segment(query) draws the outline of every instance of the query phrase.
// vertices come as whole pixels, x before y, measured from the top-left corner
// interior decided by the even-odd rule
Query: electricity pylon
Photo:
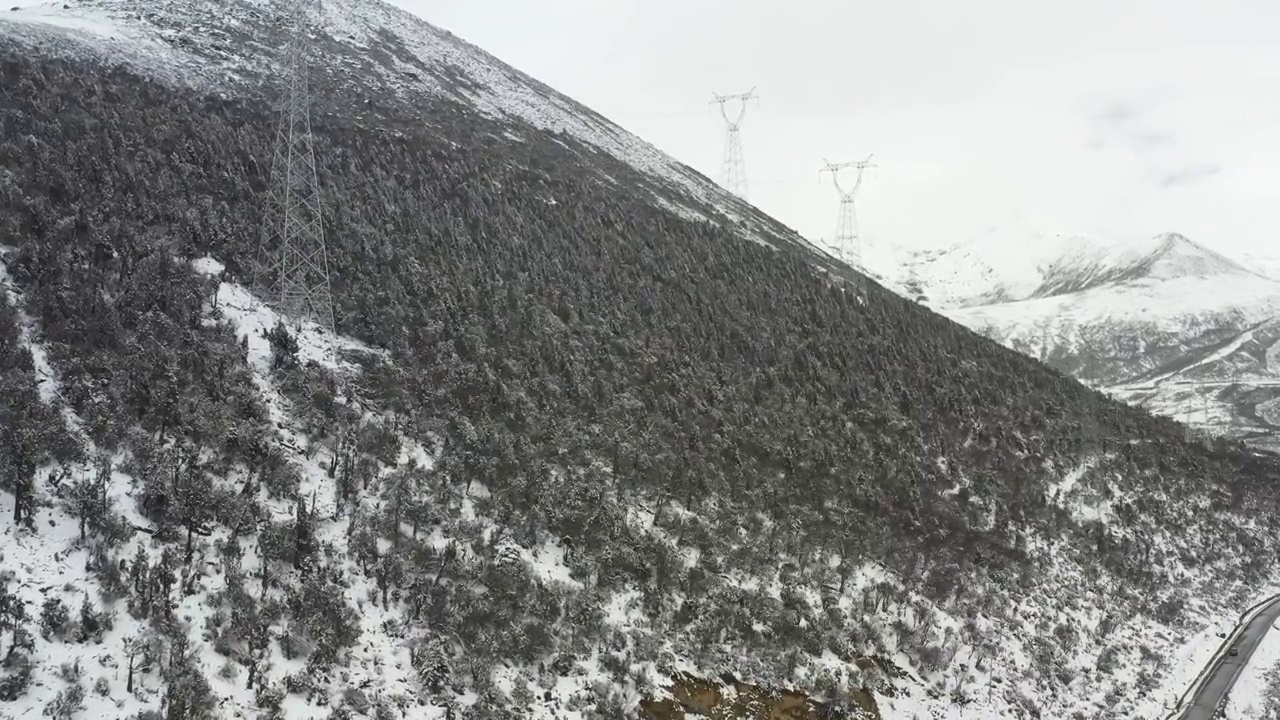
[[[757,99],[754,87],[750,92],[733,95],[721,95],[715,94],[711,104],[718,104],[727,128],[722,162],[721,179],[722,187],[741,198],[747,200],[748,188],[740,129],[746,114],[747,105],[750,100]],[[731,115],[727,109],[727,103],[739,101],[739,109],[736,115]]]
[[[819,174],[830,172],[835,187],[840,195],[841,202],[833,246],[841,260],[852,266],[856,270],[863,271],[862,254],[855,204],[855,195],[861,184],[865,170],[876,166],[871,163],[871,155],[864,160],[855,162],[835,163],[824,160],[826,167],[820,170]],[[852,187],[845,189],[840,180],[840,171],[849,168],[857,169],[856,177]]]
[[[279,314],[300,325],[305,320],[312,320],[332,336],[334,329],[334,315],[328,262],[310,116],[309,54],[311,33],[320,22],[309,18],[309,0],[296,0],[288,19],[292,26],[284,60],[284,86],[270,180],[269,203],[263,228],[257,284],[265,291],[268,303],[276,304]],[[319,1],[312,6],[319,11]]]
[[[1207,447],[1211,446],[1213,437],[1209,401],[1207,397],[1202,396],[1202,408],[1203,424],[1198,431],[1193,425],[1193,410],[1188,409],[1186,413],[1185,429],[1185,439],[1188,443],[1199,439]]]

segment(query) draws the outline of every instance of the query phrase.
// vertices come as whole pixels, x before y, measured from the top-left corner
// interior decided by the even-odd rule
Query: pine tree
[[[176,667],[169,678],[163,699],[164,715],[165,720],[211,720],[217,717],[215,712],[217,701],[208,682],[197,666],[188,661]]]
[[[6,659],[12,656],[21,644],[20,638],[25,631],[24,627],[29,618],[25,603],[9,588],[9,577],[0,576],[0,641],[5,632],[9,633],[11,642],[5,655]]]
[[[179,565],[176,555],[170,547],[166,547],[162,550],[160,561],[150,568],[147,595],[152,617],[161,618],[168,618],[174,606],[173,589],[178,577],[177,572]]]
[[[312,514],[300,496],[295,501],[295,520],[293,530],[292,565],[295,569],[305,572],[309,569],[311,556],[314,551],[314,524]]]
[[[124,638],[123,643],[123,649],[126,662],[126,692],[133,694],[134,688],[135,674],[140,665],[152,650],[155,639],[145,630],[143,635],[135,635]]]
[[[47,596],[42,606],[40,622],[42,636],[47,640],[56,637],[60,637],[69,619],[69,612],[64,602],[56,594]]]
[[[297,354],[299,350],[297,340],[282,321],[265,333],[270,345],[272,356],[271,368],[273,371],[290,370],[297,366],[298,360]]]
[[[206,526],[213,518],[214,489],[210,476],[200,464],[198,458],[198,451],[193,448],[185,451],[185,462],[174,469],[173,512],[176,520],[186,531],[185,539],[184,564],[189,566],[193,560],[194,544],[194,535],[208,535],[209,531]]]
[[[15,408],[6,412],[4,407],[0,405],[0,470],[5,475],[6,484],[12,488],[15,496],[13,519],[15,525],[34,531],[34,488],[36,468],[36,452],[25,410],[30,408],[30,400],[23,400],[20,395]]]
[[[269,626],[265,621],[255,615],[249,621],[246,637],[248,653],[245,663],[247,667],[247,675],[246,688],[252,690],[259,678],[267,672],[267,660],[269,653],[271,635]]]
[[[143,543],[139,543],[136,548],[134,556],[128,565],[128,580],[130,589],[129,608],[135,618],[147,618],[150,614],[151,592],[150,575],[151,569],[149,556],[146,551]]]
[[[71,486],[70,501],[73,513],[78,518],[81,541],[85,539],[87,528],[100,529],[103,525],[109,510],[108,491],[112,469],[110,457],[99,457],[97,472],[91,475],[83,475]]]
[[[441,695],[450,681],[450,669],[448,648],[445,642],[439,637],[435,636],[419,647],[415,648],[411,656],[411,663],[417,672],[419,680],[426,689],[433,695]]]
[[[102,624],[102,615],[93,605],[87,593],[84,597],[80,611],[80,621],[79,625],[80,637],[80,642],[87,642],[91,640],[101,642]]]
[[[9,303],[8,293],[0,289],[0,487],[11,490],[15,494],[14,525],[34,530],[35,478],[37,465],[51,451],[56,429],[62,423],[41,401],[37,393],[37,380],[30,351],[22,345],[17,312]]]

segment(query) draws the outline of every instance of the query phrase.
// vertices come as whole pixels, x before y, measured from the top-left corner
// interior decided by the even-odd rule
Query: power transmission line
[[[1188,443],[1198,439],[1207,447],[1212,446],[1213,436],[1213,430],[1211,422],[1211,414],[1208,396],[1202,395],[1202,414],[1204,419],[1201,427],[1197,430],[1193,424],[1194,410],[1190,409],[1186,410],[1185,433],[1185,439]]]
[[[823,173],[831,172],[833,184],[840,196],[840,207],[836,230],[832,245],[841,260],[852,266],[856,270],[863,272],[862,252],[855,205],[855,195],[861,184],[865,170],[876,166],[870,162],[872,156],[868,156],[865,160],[856,162],[834,163],[824,160],[826,167],[819,171],[820,178]],[[856,169],[856,177],[852,187],[847,188],[840,182],[840,171],[849,168]]]
[[[305,320],[312,320],[329,334],[329,351],[333,355],[334,313],[323,222],[322,203],[318,182],[310,117],[311,96],[309,78],[310,33],[320,24],[308,17],[308,0],[297,0],[288,20],[292,24],[284,61],[284,87],[272,165],[267,213],[262,231],[259,272],[255,282],[281,315],[300,325]],[[321,7],[316,1],[317,16]]]
[[[757,98],[754,87],[750,92],[733,95],[715,95],[710,104],[719,104],[721,114],[726,124],[726,133],[721,178],[722,187],[746,201],[749,193],[742,146],[740,129],[746,114],[748,102]],[[739,109],[736,115],[731,115],[727,108],[728,103],[739,102]]]

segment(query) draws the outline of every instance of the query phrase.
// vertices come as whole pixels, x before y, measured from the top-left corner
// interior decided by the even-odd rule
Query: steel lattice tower
[[[310,116],[309,54],[311,33],[314,28],[308,0],[296,0],[288,20],[292,26],[284,60],[284,86],[270,180],[269,203],[263,229],[258,283],[281,314],[297,323],[310,319],[332,335],[335,324],[327,254]],[[320,8],[318,0],[314,6],[318,17]]]
[[[1202,396],[1202,409],[1201,413],[1204,419],[1203,423],[1198,429],[1193,423],[1194,410],[1188,409],[1186,413],[1185,428],[1185,439],[1188,443],[1199,439],[1206,447],[1211,446],[1213,439],[1209,398]]]
[[[748,193],[748,188],[740,129],[746,114],[748,101],[756,98],[754,88],[746,93],[724,96],[715,94],[711,104],[718,104],[723,118],[726,124],[726,133],[721,172],[721,183],[725,189],[745,200]],[[739,102],[739,109],[736,115],[731,115],[727,109],[727,104],[735,101]]]
[[[861,245],[858,227],[855,203],[855,195],[862,182],[864,170],[875,167],[870,161],[871,155],[866,160],[846,163],[835,163],[824,161],[826,166],[818,174],[830,172],[835,187],[840,195],[841,200],[839,213],[833,245],[840,259],[859,271],[863,270]],[[857,172],[853,187],[846,189],[840,182],[840,170],[854,168]]]

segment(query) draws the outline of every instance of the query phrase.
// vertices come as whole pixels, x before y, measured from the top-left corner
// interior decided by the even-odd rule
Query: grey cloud
[[[1176,138],[1169,133],[1158,130],[1143,122],[1143,118],[1156,108],[1160,100],[1153,98],[1142,100],[1116,101],[1095,114],[1092,119],[1096,138],[1088,144],[1091,149],[1101,149],[1114,143],[1119,144],[1136,153],[1141,155],[1157,149],[1170,147],[1176,144]]]
[[[1175,172],[1166,174],[1159,178],[1158,183],[1161,187],[1168,188],[1187,185],[1219,174],[1223,169],[1221,165],[1214,163],[1208,163],[1187,166]]]
[[[1172,146],[1175,142],[1174,136],[1163,132],[1143,130],[1137,130],[1128,134],[1128,140],[1134,148],[1140,152],[1161,147]]]
[[[1091,117],[1092,132],[1084,147],[1099,152],[1115,145],[1128,150],[1141,162],[1157,187],[1167,189],[1188,185],[1218,175],[1222,170],[1221,164],[1192,159],[1180,138],[1174,134],[1156,127],[1148,117],[1160,102],[1160,98],[1150,97],[1143,101],[1132,99],[1113,101]]]

